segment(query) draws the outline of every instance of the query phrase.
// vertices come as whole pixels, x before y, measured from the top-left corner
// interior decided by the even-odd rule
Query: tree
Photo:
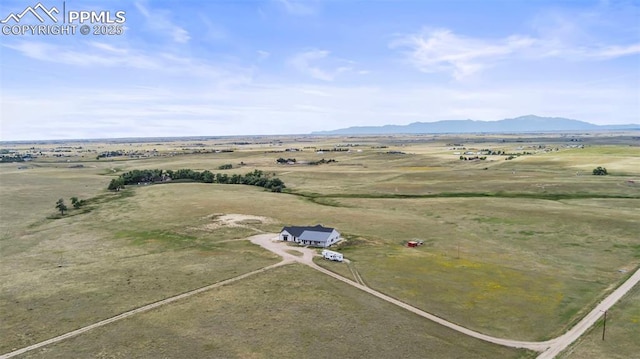
[[[64,202],[65,201],[61,198],[56,202],[56,206],[55,206],[61,213],[61,215],[64,215],[64,212],[68,209]]]
[[[108,190],[118,191],[123,188],[124,188],[125,182],[123,178],[121,177],[119,177],[115,179],[112,179],[108,187]]]
[[[242,182],[242,176],[238,174],[234,174],[230,177],[229,182],[231,184],[241,184]]]
[[[608,175],[606,168],[599,166],[592,171],[593,175]]]
[[[216,182],[221,184],[225,184],[229,183],[229,177],[227,174],[223,174],[217,173],[216,176]]]
[[[85,200],[78,199],[77,197],[70,197],[71,203],[76,210],[85,204]]]
[[[202,181],[205,183],[213,183],[215,179],[215,177],[213,173],[207,170],[206,170],[202,172]]]

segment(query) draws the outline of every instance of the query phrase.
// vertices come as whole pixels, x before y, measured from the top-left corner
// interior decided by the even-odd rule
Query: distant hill
[[[598,125],[576,120],[554,117],[541,117],[533,115],[529,115],[516,118],[496,121],[452,120],[432,122],[416,122],[406,125],[364,126],[359,126],[329,131],[322,131],[312,132],[312,134],[321,135],[372,134],[410,134],[433,133],[511,133],[534,132],[575,131],[614,130],[640,130],[640,124],[616,125]]]

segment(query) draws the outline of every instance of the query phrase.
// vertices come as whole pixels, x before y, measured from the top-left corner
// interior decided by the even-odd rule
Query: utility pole
[[[602,339],[604,342],[605,338],[606,324],[607,315],[607,311],[604,311],[604,319],[603,326]]]

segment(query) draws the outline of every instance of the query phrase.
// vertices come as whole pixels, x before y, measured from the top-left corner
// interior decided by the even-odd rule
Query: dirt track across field
[[[519,341],[493,337],[466,328],[421,310],[370,288],[358,282],[350,280],[317,265],[312,261],[317,251],[303,247],[292,247],[283,242],[277,241],[277,234],[258,234],[247,239],[282,257],[283,261],[248,273],[203,287],[131,310],[121,314],[41,342],[1,355],[0,359],[7,359],[81,334],[88,331],[148,310],[216,288],[280,266],[295,262],[299,262],[334,278],[386,301],[401,307],[425,318],[472,337],[499,345],[516,348],[524,348],[541,352],[537,359],[550,359],[555,357],[583,334],[612,306],[640,281],[640,268],[632,276],[600,303],[576,325],[564,334],[556,338],[542,342]],[[287,250],[300,252],[303,256],[298,256],[288,253]]]
[[[126,318],[170,303],[179,300],[222,286],[226,285],[264,271],[293,262],[286,259],[276,264],[272,265],[222,281],[209,285],[178,295],[131,310],[115,316],[78,329],[47,340],[10,352],[2,355],[0,355],[0,359],[7,359],[45,346],[51,344],[73,337],[88,331]]]
[[[505,346],[517,348],[524,348],[541,352],[537,359],[549,359],[553,358],[569,346],[583,334],[610,308],[640,281],[640,268],[631,277],[600,303],[577,324],[564,334],[548,341],[538,342],[520,341],[494,337],[483,334],[458,325],[409,305],[396,299],[376,291],[357,282],[350,280],[317,265],[313,261],[315,250],[303,247],[290,247],[285,243],[278,241],[276,234],[266,234],[250,237],[252,243],[257,244],[283,257],[284,260],[300,262],[328,275],[393,304],[397,305],[416,314],[459,332],[481,340]],[[284,250],[296,250],[303,254],[301,258],[288,253]]]

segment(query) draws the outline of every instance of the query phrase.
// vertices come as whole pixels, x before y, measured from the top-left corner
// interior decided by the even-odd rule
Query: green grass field
[[[605,339],[602,341],[603,327],[604,323],[602,319],[586,334],[581,339],[559,356],[559,358],[574,359],[608,358],[617,359],[621,359],[632,358],[640,353],[640,344],[637,340],[637,335],[640,331],[640,286],[635,286],[619,303],[607,312],[607,323],[604,329]]]
[[[630,137],[585,139],[585,148],[565,148],[561,138],[546,136],[528,139],[525,145],[489,137],[427,139],[400,136],[388,138],[329,138],[305,139],[279,138],[277,146],[263,139],[257,144],[235,145],[218,139],[204,144],[207,149],[234,148],[234,152],[175,155],[181,148],[194,146],[188,143],[135,144],[146,150],[158,149],[159,156],[137,159],[124,158],[96,160],[90,149],[126,148],[123,143],[95,143],[64,159],[45,157],[24,165],[0,164],[0,313],[1,353],[23,347],[148,303],[260,268],[278,261],[276,257],[240,239],[261,232],[277,232],[285,225],[325,225],[337,228],[347,239],[338,246],[370,287],[479,332],[512,339],[543,340],[558,335],[578,319],[640,264],[640,215],[640,152]],[[242,324],[211,343],[199,336],[198,307],[184,308],[184,315],[197,321],[184,331],[168,326],[170,319],[149,318],[153,331],[141,334],[142,319],[134,318],[43,350],[39,355],[58,357],[74,355],[74,349],[118,357],[173,356],[144,350],[144,344],[126,346],[121,354],[109,350],[110,344],[130,339],[149,344],[196,341],[191,356],[211,355],[248,357],[291,356],[310,356],[318,349],[308,338],[302,350],[287,338],[295,328],[309,332],[318,318],[301,323],[290,313],[251,342],[241,336]],[[187,183],[128,187],[121,193],[105,192],[110,179],[126,170],[151,168],[211,170],[229,162],[235,167],[223,173],[246,173],[256,169],[275,174],[286,183],[289,193],[271,193],[252,186]],[[517,357],[530,355],[472,341],[459,350],[435,341],[418,339],[415,335],[439,338],[446,343],[462,340],[456,334],[420,319],[406,320],[396,337],[420,342],[416,349],[406,348],[408,358],[442,345],[444,357]],[[460,161],[447,143],[471,141],[466,147],[534,151],[535,146],[559,147],[558,151],[543,151],[509,160],[491,157],[486,161]],[[373,304],[366,294],[355,291],[337,311],[350,320],[372,324],[403,318],[398,309],[381,309],[380,318],[368,318],[360,307]],[[372,332],[356,325],[342,344],[335,346],[338,353],[367,352],[370,342],[385,343],[375,332],[358,347],[355,338]],[[312,298],[301,279],[291,275],[289,266],[272,275],[282,287],[300,288],[305,298]],[[89,200],[86,206],[60,217],[54,208],[55,200],[73,196]],[[255,288],[243,282],[224,288],[239,299],[244,291],[269,292],[270,285],[253,278]],[[320,165],[276,165],[277,157],[295,157],[299,162],[333,158],[335,163]],[[327,301],[335,299],[333,290],[341,285],[314,273],[310,280],[319,281]],[[226,214],[260,216],[230,226],[220,220]],[[246,321],[246,311],[229,310],[223,319],[229,323]],[[350,152],[315,152],[347,142],[359,144]],[[350,278],[347,266],[318,261],[338,273]],[[609,168],[610,176],[592,176],[589,171],[599,165]],[[182,305],[172,305],[158,312],[171,311],[169,317],[180,317]],[[275,301],[280,309],[293,301],[293,292]],[[332,317],[322,327],[328,330],[346,323]],[[416,238],[425,241],[423,246],[408,249],[403,243]],[[302,305],[291,309],[299,319],[310,309]],[[300,152],[269,152],[290,147],[307,148]],[[374,345],[375,353],[387,353]],[[239,350],[247,342],[247,353]]]
[[[80,357],[89,356],[138,358],[161,357],[270,358],[328,358],[343,357],[390,358],[456,357],[475,358],[497,357],[504,358],[531,358],[531,352],[504,348],[473,339],[444,328],[374,297],[364,295],[358,290],[301,265],[288,265],[249,278],[236,284],[219,288],[171,305],[148,312],[46,348],[27,357],[34,358],[67,358],[70,352]]]

